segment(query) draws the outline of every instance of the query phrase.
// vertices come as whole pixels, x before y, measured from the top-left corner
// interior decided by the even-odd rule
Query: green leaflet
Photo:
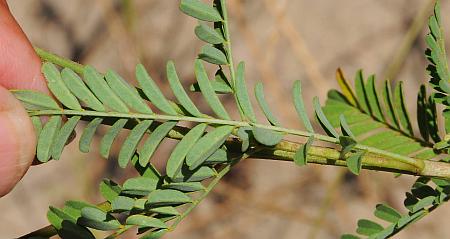
[[[103,118],[95,118],[90,122],[88,124],[83,131],[79,141],[79,148],[81,152],[88,153],[90,150],[90,146],[93,138],[98,127],[101,123],[103,120]]]
[[[223,80],[217,77],[217,74],[215,79],[210,81],[210,83],[216,94],[229,94],[233,93],[233,91],[231,87]],[[197,92],[201,92],[200,88],[198,83],[195,83],[190,86],[190,91]]]
[[[342,71],[339,67],[336,72],[336,78],[339,85],[342,91],[342,93],[345,97],[348,102],[352,105],[356,107],[357,105],[357,100],[355,94],[352,89],[350,85],[347,80],[346,80]]]
[[[280,126],[280,124],[271,111],[269,106],[266,100],[265,100],[263,84],[260,82],[258,82],[255,86],[254,92],[255,90],[255,96],[257,100],[259,106],[263,112],[267,119],[272,125],[276,126]]]
[[[401,218],[401,214],[398,211],[391,207],[387,205],[383,204],[379,204],[376,206],[376,210],[374,211],[374,215],[379,218],[385,221],[392,222],[390,223],[395,223]]]
[[[126,219],[126,224],[129,225],[134,225],[142,227],[162,228],[167,228],[167,225],[159,219],[147,216],[141,215],[132,215]]]
[[[336,132],[334,128],[328,120],[326,116],[324,114],[321,107],[318,97],[314,97],[313,102],[313,106],[317,117],[320,123],[323,127],[321,127],[325,130],[328,135],[337,138],[339,138],[339,136],[337,132]]]
[[[156,150],[159,145],[166,136],[172,129],[178,123],[173,121],[168,121],[159,126],[153,131],[145,142],[140,151],[139,156],[139,164],[142,166],[146,166],[150,160],[153,154]]]
[[[300,117],[306,130],[311,133],[314,133],[314,130],[312,126],[308,116],[305,109],[304,103],[302,98],[302,94],[301,81],[298,80],[294,82],[294,84],[292,94],[295,108],[299,117]]]
[[[39,116],[32,116],[31,119],[33,126],[35,131],[36,139],[38,139],[43,126],[42,127],[42,122]]]
[[[202,191],[205,189],[203,185],[199,182],[181,182],[177,183],[174,183],[166,184],[162,186],[165,189],[172,189],[184,192],[191,192]]]
[[[257,142],[263,145],[268,146],[274,146],[278,144],[283,138],[283,134],[274,131],[253,126],[252,128],[252,132],[254,137]]]
[[[399,81],[401,82],[398,82],[395,88],[395,94],[394,92],[395,100],[395,108],[398,113],[400,123],[404,132],[413,137],[414,136],[412,127],[407,110],[407,108],[405,102],[403,90],[403,82]]]
[[[81,210],[82,217],[77,221],[78,224],[86,226],[95,229],[105,231],[114,230],[120,228],[121,224],[114,218],[110,215],[97,208],[91,207],[86,207]]]
[[[127,122],[129,120],[125,119],[119,119],[112,125],[108,131],[103,137],[100,143],[100,155],[104,157],[104,158],[108,158],[109,153],[114,140],[123,128]]]
[[[53,63],[45,62],[42,66],[42,72],[46,79],[48,87],[56,98],[64,105],[70,109],[81,110],[81,107],[77,99],[71,93],[67,87],[62,80],[61,75],[59,71]]]
[[[65,123],[57,134],[53,143],[51,151],[52,158],[55,160],[59,160],[60,157],[62,153],[64,147],[68,141],[76,126],[81,118],[81,116],[71,116],[73,117],[69,118],[67,122]]]
[[[147,131],[153,121],[151,120],[143,120],[145,121],[141,121],[138,125],[133,128],[124,142],[119,153],[118,159],[119,165],[120,167],[125,168],[130,160],[134,154],[138,144],[146,131]]]
[[[205,45],[200,49],[199,58],[209,63],[217,65],[226,65],[228,64],[228,60],[225,54],[220,50],[216,48],[209,45]]]
[[[195,33],[197,37],[201,40],[211,44],[221,44],[225,42],[225,39],[224,39],[222,34],[214,29],[203,23],[200,23],[195,29]]]
[[[136,67],[136,78],[145,94],[148,98],[157,108],[166,113],[170,115],[177,115],[177,113],[165,97],[156,84],[147,72],[142,64],[138,64]]]
[[[236,135],[238,136],[242,143],[241,147],[241,151],[243,152],[247,151],[250,145],[250,139],[248,131],[251,131],[251,128],[249,127],[240,127],[237,132]]]
[[[152,192],[148,195],[147,205],[152,206],[162,206],[177,205],[182,204],[189,203],[192,201],[190,197],[179,191],[174,190],[170,189],[165,189],[163,190],[159,189]]]
[[[124,196],[117,196],[111,203],[111,209],[116,212],[122,211],[123,212],[132,210],[135,204],[135,200],[132,198]]]
[[[294,156],[294,163],[299,166],[303,166],[307,164],[307,154],[311,146],[314,141],[314,136],[310,136],[305,144],[300,146],[299,148],[296,152]]]
[[[356,142],[353,138],[346,136],[340,136],[339,139],[339,143],[342,147],[342,149],[340,153],[340,159],[344,159],[347,153],[349,153],[354,147],[357,143]]]
[[[386,113],[387,111],[387,115],[391,123],[390,125],[391,125],[396,129],[400,129],[400,127],[399,123],[395,106],[393,102],[393,96],[391,88],[391,85],[389,80],[386,80],[384,83],[383,94],[384,101],[387,108]]]
[[[213,88],[212,87],[205,69],[202,62],[200,60],[196,60],[195,63],[195,74],[200,87],[202,93],[204,97],[208,104],[212,109],[217,116],[223,119],[229,120],[230,118],[224,107],[220,101]]]
[[[361,110],[369,114],[371,113],[371,111],[369,103],[367,99],[367,95],[364,82],[364,78],[362,70],[358,70],[355,76],[355,87],[358,104],[359,105]]]
[[[180,4],[180,10],[186,14],[200,20],[214,22],[223,21],[222,17],[218,11],[213,7],[199,0],[182,0]]]
[[[217,173],[214,169],[207,166],[203,166],[193,170],[190,170],[188,166],[186,165],[184,166],[183,166],[179,174],[178,174],[170,179],[174,182],[199,182],[217,175]]]
[[[172,178],[179,173],[183,165],[186,156],[190,150],[198,140],[203,134],[207,126],[206,124],[199,124],[190,130],[181,140],[176,146],[173,150],[167,162],[166,167],[166,172],[168,177]]]
[[[245,66],[244,62],[240,62],[238,65],[236,73],[236,96],[238,103],[238,108],[239,106],[242,110],[246,118],[252,122],[256,122],[256,118],[248,93],[247,87],[245,81]]]
[[[360,239],[360,237],[353,235],[349,234],[345,234],[340,237],[342,239]]]
[[[101,194],[107,201],[111,202],[119,195],[121,191],[121,187],[117,184],[111,180],[107,179],[104,179],[100,184],[99,189]]]
[[[380,225],[372,221],[364,219],[362,219],[358,221],[358,224],[357,233],[362,235],[369,236],[373,234],[377,233],[383,230],[383,227]]]
[[[225,141],[231,133],[234,128],[233,126],[221,126],[214,129],[201,138],[193,145],[191,149],[188,153],[186,157],[186,162],[190,169],[195,169],[202,165],[206,159],[214,153]]]
[[[150,211],[156,213],[166,215],[171,215],[176,216],[181,214],[173,207],[171,206],[164,206],[166,207],[161,207],[151,208]]]
[[[149,106],[142,99],[137,92],[135,88],[131,87],[125,80],[121,78],[118,74],[110,70],[106,72],[105,78],[111,89],[118,95],[120,99],[124,102],[131,108],[135,110],[140,113],[149,114],[153,113]]]
[[[435,199],[435,196],[429,196],[419,200],[412,208],[411,212],[414,213],[419,211],[427,207],[432,205]]]
[[[223,148],[220,148],[216,151],[210,156],[209,156],[205,162],[205,164],[212,165],[218,164],[221,163],[225,163],[229,162],[229,156],[227,150],[225,146],[221,147]]]
[[[83,74],[86,83],[99,100],[105,105],[115,111],[125,113],[130,112],[125,104],[113,91],[108,85],[104,79],[93,67],[89,66],[85,66]]]
[[[417,120],[419,128],[420,133],[423,139],[428,142],[430,134],[428,130],[427,108],[426,90],[425,85],[421,85],[417,99]]]
[[[57,208],[50,206],[47,214],[47,218],[50,223],[57,229],[61,229],[62,227],[62,222],[65,220],[74,222],[75,221],[72,217],[61,210]]]
[[[202,116],[202,114],[197,108],[190,98],[189,97],[181,84],[176,71],[174,63],[171,61],[169,61],[166,66],[167,76],[170,86],[174,94],[178,101],[183,107],[186,111],[187,111],[193,116],[198,117]]]
[[[61,123],[62,121],[61,116],[52,116],[49,120],[44,126],[39,136],[39,139],[37,143],[37,159],[41,162],[46,162],[50,159],[51,155],[51,150],[56,138],[59,128],[60,130]]]
[[[62,79],[70,91],[81,101],[88,107],[96,111],[100,111],[102,112],[106,110],[103,105],[94,95],[87,87],[83,81],[75,72],[68,68],[64,68],[61,72]]]
[[[139,177],[131,178],[125,181],[123,185],[123,190],[126,194],[139,195],[145,196],[146,195],[152,191],[156,189],[159,182],[159,180],[157,179],[141,176]]]
[[[354,139],[356,138],[354,134],[352,132],[346,120],[344,115],[342,113],[339,117],[341,129],[342,133],[346,136],[348,136]]]
[[[378,120],[384,122],[385,120],[380,103],[378,95],[375,84],[375,75],[370,75],[365,86],[367,99],[370,106],[371,112],[374,117]]]
[[[12,92],[16,98],[22,102],[27,110],[35,110],[56,109],[61,109],[54,99],[53,99],[48,95],[40,92],[28,90],[11,90],[11,94]]]
[[[358,176],[360,172],[362,167],[362,157],[364,156],[364,152],[357,152],[346,159],[348,169],[353,173]]]

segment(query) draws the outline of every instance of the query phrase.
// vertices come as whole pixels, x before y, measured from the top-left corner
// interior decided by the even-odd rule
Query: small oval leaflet
[[[104,179],[100,184],[100,192],[101,194],[107,201],[111,202],[119,195],[121,191],[121,187],[117,184],[114,182],[110,180]]]
[[[26,109],[30,110],[34,110],[57,109],[61,109],[54,99],[53,99],[48,95],[40,92],[28,90],[11,90],[11,93],[13,93],[15,97],[23,103]]]
[[[72,116],[62,127],[56,135],[54,143],[53,143],[51,152],[53,160],[59,160],[60,157],[62,153],[64,147],[68,141],[70,136],[74,133],[74,129],[78,123],[81,118],[81,116]]]
[[[194,169],[198,167],[222,145],[231,133],[234,127],[232,126],[220,126],[208,133],[197,141],[188,153],[186,157],[186,162],[190,169]]]
[[[156,150],[159,145],[166,136],[172,129],[178,123],[173,121],[168,121],[157,127],[150,135],[142,147],[142,149],[139,154],[139,164],[142,166],[146,166],[150,160],[153,154]]]
[[[258,142],[266,146],[274,146],[278,144],[283,138],[283,134],[270,130],[257,127],[258,126],[253,126],[252,129],[253,135],[257,142]]]
[[[278,120],[276,118],[271,111],[269,106],[266,100],[265,100],[263,84],[260,82],[258,82],[255,86],[254,90],[255,92],[255,96],[260,107],[267,119],[271,124],[276,126],[280,126],[280,124]]]
[[[172,189],[184,192],[191,192],[202,191],[206,188],[199,182],[181,182],[177,183],[172,183],[164,185],[163,184],[163,188],[168,189]]]
[[[102,118],[95,118],[90,122],[88,124],[83,131],[79,141],[79,148],[81,152],[87,153],[90,151],[90,147],[92,140],[99,125],[100,125],[103,120]]]
[[[337,138],[339,138],[339,134],[336,131],[332,125],[328,120],[322,110],[318,97],[314,97],[313,102],[314,109],[317,117],[319,121],[323,127],[322,127],[326,132],[328,135]]]
[[[357,152],[346,159],[348,169],[353,173],[358,176],[360,172],[362,167],[362,157],[364,156],[364,152]]]
[[[103,137],[100,143],[100,155],[104,157],[104,158],[108,158],[110,150],[115,138],[116,138],[119,133],[123,128],[127,122],[129,120],[125,119],[119,119],[110,127],[108,131]]]
[[[78,101],[75,97],[69,90],[63,81],[61,75],[59,71],[53,63],[45,62],[42,66],[42,72],[46,79],[48,87],[55,97],[64,105],[70,109],[78,110],[82,109]]]
[[[362,235],[369,236],[373,234],[377,233],[383,230],[384,228],[380,225],[379,224],[369,220],[364,219],[360,219],[362,220],[359,220],[357,224],[358,224],[357,233]]]
[[[374,213],[375,216],[381,219],[392,223],[396,223],[401,217],[401,215],[398,211],[391,207],[387,205],[383,204],[378,204]]]
[[[306,112],[303,100],[302,95],[301,81],[296,81],[294,84],[292,91],[293,101],[294,99],[294,105],[298,115],[301,119],[307,131],[314,134],[314,130],[312,126],[308,116]]]
[[[190,197],[179,191],[170,189],[159,189],[150,193],[148,196],[147,204],[150,206],[162,206],[177,205],[191,202],[192,201]]]
[[[61,116],[52,116],[49,120],[44,126],[39,136],[39,139],[37,145],[37,157],[40,162],[47,162],[49,159],[51,155],[51,147],[52,147],[56,137],[62,121]]]
[[[137,146],[141,139],[152,123],[154,121],[150,120],[143,120],[145,121],[141,121],[138,125],[133,128],[124,142],[119,153],[118,159],[120,167],[125,168],[135,152]]]
[[[189,97],[181,84],[176,71],[174,63],[171,61],[169,61],[166,66],[167,76],[170,86],[174,94],[178,101],[184,108],[186,110],[193,116],[198,117],[200,117],[202,114],[195,105]]]
[[[135,204],[135,200],[132,198],[124,196],[117,196],[111,203],[111,209],[115,211],[128,211],[132,210]]]
[[[182,0],[180,4],[180,10],[186,14],[200,20],[214,22],[223,21],[222,17],[218,11],[213,7],[199,0]]]
[[[222,103],[221,103],[212,86],[205,69],[203,64],[200,60],[196,60],[195,63],[195,74],[201,91],[206,101],[211,108],[218,117],[229,120],[230,118]]]
[[[294,160],[295,164],[299,166],[303,166],[307,164],[307,154],[311,146],[314,141],[314,136],[310,136],[305,144],[300,146],[300,147],[297,151],[294,156]]]
[[[206,124],[199,124],[190,130],[181,140],[175,147],[170,156],[167,162],[166,167],[166,172],[168,177],[172,178],[179,173],[183,165],[185,158],[189,151],[192,147],[198,140],[203,134],[207,126]]]
[[[240,62],[238,65],[236,73],[236,97],[239,105],[237,106],[243,111],[244,115],[248,120],[252,122],[256,122],[256,118],[248,93],[247,87],[245,81],[245,66],[244,62]]]
[[[226,65],[228,64],[228,60],[225,54],[220,50],[216,48],[209,45],[206,45],[202,47],[200,51],[199,58],[209,63],[217,65]]]
[[[217,31],[214,29],[203,23],[200,23],[195,29],[195,33],[197,37],[201,40],[211,44],[220,44],[224,42],[225,40],[222,35],[222,34]]]
[[[126,220],[126,224],[130,225],[134,225],[142,227],[161,228],[167,228],[167,225],[159,219],[147,216],[141,215],[130,215]]]

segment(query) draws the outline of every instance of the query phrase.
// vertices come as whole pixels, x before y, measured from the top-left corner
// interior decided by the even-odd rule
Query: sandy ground
[[[363,68],[367,74],[374,73],[381,79],[391,75],[394,80],[403,80],[406,84],[406,94],[411,106],[410,112],[414,112],[414,101],[419,85],[427,80],[425,71],[426,63],[423,53],[426,48],[423,39],[427,29],[419,25],[419,38],[413,41],[397,74],[386,73],[404,43],[405,36],[418,13],[424,9],[428,1],[422,0],[373,1],[365,0],[316,1],[300,0],[293,1],[281,0],[229,0],[235,58],[247,62],[247,78],[251,86],[260,80],[265,84],[267,98],[284,125],[288,127],[300,127],[287,93],[295,80],[302,79],[306,100],[318,95],[324,103],[328,89],[338,87],[333,78],[336,67],[342,67],[350,79],[358,68]],[[396,179],[390,174],[364,171],[357,179],[336,168],[313,166],[299,168],[290,163],[277,163],[260,160],[247,160],[239,165],[181,225],[177,230],[166,237],[187,239],[252,238],[264,239],[269,238],[289,239],[298,238],[336,238],[344,232],[353,232],[358,218],[373,218],[372,212],[376,203],[385,202],[402,209],[403,196],[414,179],[406,176]],[[175,61],[186,86],[193,82],[193,60],[202,44],[195,38],[193,31],[196,21],[180,13],[177,7],[178,1],[156,0],[135,0],[131,21],[122,15],[119,1],[98,0],[94,1],[83,0],[69,1],[45,0],[33,1],[17,0],[10,2],[12,10],[28,36],[35,45],[102,70],[112,68],[134,83],[133,68],[138,61],[144,63],[164,91],[169,90],[164,78],[165,62],[171,58]],[[32,168],[13,192],[0,200],[0,238],[12,238],[47,224],[45,215],[49,205],[60,206],[67,199],[81,199],[99,203],[97,184],[103,177],[124,178],[123,172],[117,170],[115,160],[102,160],[95,151],[88,154],[79,153],[75,142],[65,150],[62,160]],[[447,222],[450,205],[445,205],[430,216],[400,234],[395,238],[449,238],[449,228],[439,225],[439,221]],[[157,151],[160,167],[170,147],[170,143]],[[450,11],[450,4],[444,2],[443,13]],[[450,17],[445,17],[446,28],[450,30]]]

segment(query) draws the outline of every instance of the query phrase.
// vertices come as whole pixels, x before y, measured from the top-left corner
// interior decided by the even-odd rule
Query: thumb
[[[30,89],[48,93],[44,78],[40,72],[41,63],[33,48],[23,32],[11,14],[5,0],[0,0],[0,98],[0,197],[8,193],[23,176],[29,167],[34,157],[36,142],[36,138],[32,123],[21,103],[7,90],[9,89]]]
[[[0,105],[0,136],[1,134],[0,145],[0,196],[4,195],[9,192],[22,177],[29,167],[34,157],[35,152],[36,138],[34,132],[33,126],[25,110],[20,103],[7,89],[0,87],[0,101],[2,102]]]

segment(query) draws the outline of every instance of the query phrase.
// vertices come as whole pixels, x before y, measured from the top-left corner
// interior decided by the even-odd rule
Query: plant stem
[[[62,67],[66,67],[76,72],[77,73],[82,74],[84,66],[78,63],[64,58],[52,53],[46,51],[40,48],[36,47],[34,48],[38,56],[44,61],[52,62],[53,63]]]

